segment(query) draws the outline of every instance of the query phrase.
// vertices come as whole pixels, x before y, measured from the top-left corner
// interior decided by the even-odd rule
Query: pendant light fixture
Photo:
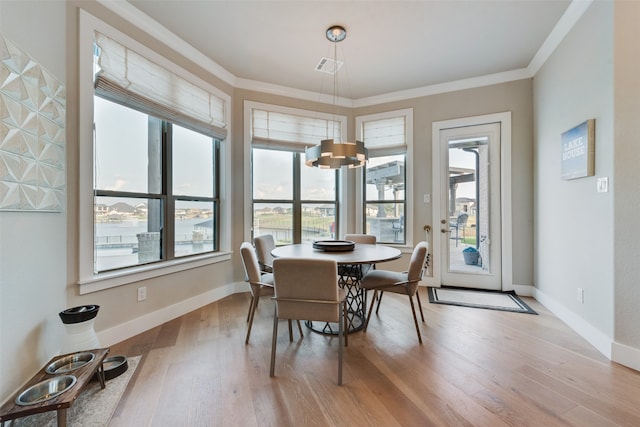
[[[321,140],[320,144],[310,147],[305,150],[305,162],[306,166],[330,169],[335,169],[345,166],[352,168],[360,167],[365,165],[368,158],[368,152],[363,142],[359,141],[352,142],[336,141],[335,137],[331,139]],[[327,29],[326,34],[327,39],[334,43],[334,63],[337,64],[337,44],[346,38],[346,30],[341,26],[336,25]],[[337,113],[338,88],[337,73],[337,66],[333,73],[333,95],[334,107]]]

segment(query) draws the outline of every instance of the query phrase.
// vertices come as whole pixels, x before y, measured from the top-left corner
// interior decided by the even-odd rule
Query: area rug
[[[139,363],[141,356],[127,357],[127,370],[119,376],[107,381],[105,389],[101,389],[99,381],[91,381],[80,394],[72,405],[67,411],[67,427],[100,427],[107,426],[125,390]],[[12,426],[18,427],[23,426],[34,427],[57,427],[57,415],[56,411],[51,411],[17,419]]]
[[[504,292],[457,288],[449,288],[443,287],[439,288],[429,287],[428,292],[429,302],[436,304],[443,304],[467,307],[488,309],[531,314],[537,314],[512,291]]]

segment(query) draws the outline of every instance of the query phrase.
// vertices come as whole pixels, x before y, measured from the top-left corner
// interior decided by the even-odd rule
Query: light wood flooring
[[[367,332],[351,333],[344,361],[344,386],[337,386],[337,339],[316,334],[303,327],[305,336],[301,341],[294,327],[294,342],[289,342],[285,320],[280,323],[275,378],[269,378],[273,302],[264,296],[258,308],[249,345],[244,345],[249,294],[235,294],[111,347],[111,355],[143,356],[112,420],[111,426],[496,426],[640,426],[640,373],[609,361],[534,299],[524,299],[539,315],[524,314],[430,304],[424,287],[420,289],[426,322],[421,325],[424,344],[419,346],[406,296],[385,294],[379,316],[373,315]]]

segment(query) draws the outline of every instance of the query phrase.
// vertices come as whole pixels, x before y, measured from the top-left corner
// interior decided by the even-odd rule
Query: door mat
[[[531,314],[538,314],[532,309],[517,296],[514,291],[503,292],[472,289],[440,287],[440,288],[429,287],[428,290],[429,303],[441,304],[506,311]]]

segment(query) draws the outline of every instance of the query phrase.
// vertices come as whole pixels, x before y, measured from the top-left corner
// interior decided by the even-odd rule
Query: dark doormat
[[[429,287],[428,290],[429,303],[441,304],[506,311],[531,314],[538,314],[519,298],[514,291],[503,292],[473,289],[442,287],[441,288]]]

